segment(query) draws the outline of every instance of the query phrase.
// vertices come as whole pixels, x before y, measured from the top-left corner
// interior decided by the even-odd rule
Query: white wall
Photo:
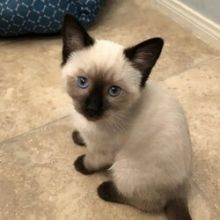
[[[212,20],[218,24],[220,24],[220,0],[179,0],[183,3],[187,5],[193,9],[194,9],[200,13],[201,14]]]

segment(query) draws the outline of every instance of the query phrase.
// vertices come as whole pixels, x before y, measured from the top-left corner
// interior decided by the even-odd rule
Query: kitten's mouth
[[[94,121],[92,122],[97,121],[101,119],[101,117],[93,117],[84,115],[88,121]]]
[[[103,114],[101,113],[94,112],[90,111],[84,111],[83,114],[87,119],[87,120],[92,121],[96,121],[101,119]]]

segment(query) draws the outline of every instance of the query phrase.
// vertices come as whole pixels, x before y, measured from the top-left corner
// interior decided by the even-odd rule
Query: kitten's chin
[[[83,115],[88,121],[92,122],[96,122],[101,120],[103,118],[101,117],[94,117]]]
[[[75,108],[75,109],[77,112],[79,114],[83,117],[88,121],[93,122],[101,121],[103,119],[103,115],[91,115],[87,114],[83,111],[80,109]]]

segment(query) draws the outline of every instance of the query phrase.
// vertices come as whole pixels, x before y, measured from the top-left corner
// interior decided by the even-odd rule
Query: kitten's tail
[[[169,201],[168,202],[165,208],[165,212],[168,218],[168,220],[192,220],[191,216],[190,216],[186,200],[181,198],[177,199],[173,199]]]

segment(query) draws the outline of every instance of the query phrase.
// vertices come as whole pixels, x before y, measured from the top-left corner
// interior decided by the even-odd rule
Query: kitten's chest
[[[112,151],[116,151],[122,147],[124,142],[124,134],[122,133],[115,133],[113,134],[108,131],[104,130],[93,129],[89,129],[84,131],[85,140],[88,144],[89,148],[90,148],[94,150],[101,150]]]
[[[87,145],[91,150],[102,150],[115,151],[119,149],[123,146],[126,139],[125,137],[127,133],[128,132],[119,132],[113,130],[115,129],[106,129],[106,127],[97,126],[95,123],[90,123],[83,117],[75,111],[73,116],[75,128],[80,132],[80,133]]]

